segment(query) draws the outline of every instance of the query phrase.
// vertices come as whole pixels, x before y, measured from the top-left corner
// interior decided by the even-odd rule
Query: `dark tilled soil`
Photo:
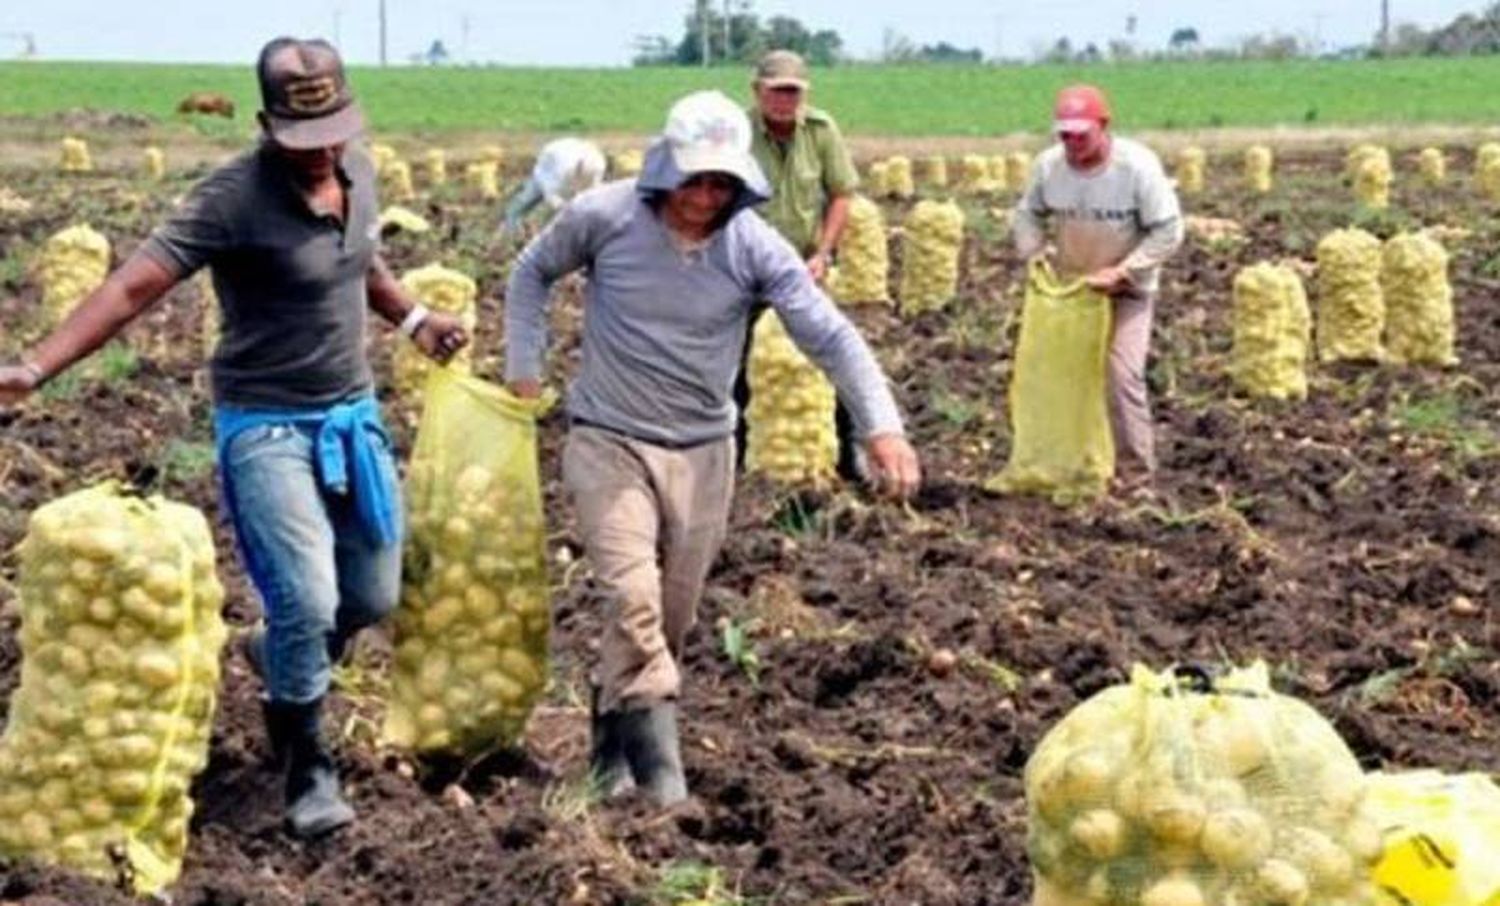
[[[853,312],[889,368],[929,474],[926,490],[906,508],[848,490],[790,493],[747,481],[686,659],[684,747],[694,805],[662,815],[638,803],[600,805],[579,794],[588,737],[583,678],[598,630],[596,601],[557,484],[561,419],[547,421],[543,457],[556,563],[555,685],[520,748],[466,764],[411,762],[372,743],[386,644],[369,639],[334,706],[346,784],[362,819],[352,831],[306,846],[281,833],[277,781],[266,768],[255,683],[237,654],[226,653],[226,679],[186,867],[172,901],[189,906],[271,904],[727,903],[1016,904],[1029,897],[1021,771],[1039,736],[1081,699],[1126,677],[1132,662],[1269,660],[1280,690],[1308,699],[1332,720],[1365,766],[1500,770],[1500,639],[1492,603],[1500,589],[1500,426],[1496,426],[1500,226],[1459,175],[1446,190],[1419,190],[1403,157],[1394,214],[1359,215],[1339,179],[1341,157],[1325,153],[1283,160],[1272,196],[1252,199],[1235,187],[1236,161],[1215,160],[1212,193],[1189,208],[1242,222],[1249,241],[1231,249],[1193,240],[1167,271],[1151,365],[1163,462],[1159,495],[1064,510],[1038,500],[992,498],[977,486],[1003,464],[1009,438],[1001,404],[1018,309],[1020,267],[1005,242],[1004,200],[970,204],[961,296],[947,312],[904,322],[882,309]],[[1306,404],[1260,404],[1233,397],[1228,377],[1230,282],[1237,267],[1265,257],[1311,257],[1317,237],[1354,219],[1384,236],[1411,223],[1471,227],[1452,260],[1463,365],[1447,372],[1346,365],[1317,368]],[[127,333],[128,355],[0,418],[0,551],[18,543],[31,508],[102,477],[133,476],[216,515],[197,290],[187,284]],[[0,229],[0,357],[33,333],[36,294],[19,265],[52,229],[86,218],[128,252],[187,182],[151,189],[109,176],[72,184],[44,174],[10,172],[2,180],[38,206]],[[448,193],[417,206],[436,223],[431,235],[390,238],[390,259],[399,270],[437,258],[479,276],[484,293],[478,367],[494,375],[505,248],[488,234],[496,215]],[[0,872],[0,899],[32,904],[129,902],[107,886],[30,865]],[[0,692],[18,681],[14,558],[0,567]],[[222,526],[219,535],[230,622],[247,624],[257,610]],[[556,305],[559,376],[576,357],[577,287]],[[754,658],[727,656],[721,628],[747,629]],[[408,444],[410,417],[394,398],[387,409]],[[372,347],[384,375],[390,338],[382,329]]]

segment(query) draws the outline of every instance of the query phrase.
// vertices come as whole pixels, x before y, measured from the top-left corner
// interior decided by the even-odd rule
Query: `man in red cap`
[[[1114,299],[1114,321],[1108,368],[1111,420],[1124,485],[1148,484],[1157,465],[1145,375],[1154,305],[1161,265],[1182,244],[1183,224],[1178,198],[1156,154],[1141,144],[1109,133],[1110,110],[1103,92],[1091,85],[1064,87],[1056,99],[1053,128],[1060,143],[1039,155],[1013,218],[1017,249],[1026,259],[1044,253],[1048,220],[1056,227],[1056,267],[1065,276],[1083,276],[1089,285]]]
[[[221,336],[210,364],[217,452],[226,509],[266,615],[265,628],[248,635],[247,655],[265,683],[265,716],[276,759],[286,766],[286,816],[291,832],[303,838],[323,835],[353,821],[319,727],[331,669],[357,632],[394,609],[400,586],[401,504],[390,440],[381,423],[365,342],[367,311],[373,310],[435,360],[444,361],[469,341],[457,318],[418,305],[393,277],[379,252],[379,220],[372,161],[352,143],[364,127],[337,53],[326,41],[278,38],[265,45],[258,62],[263,142],[209,174],[154,233],[50,334],[14,365],[0,367],[0,406],[12,405],[95,350],[195,271],[208,266],[223,311]]]

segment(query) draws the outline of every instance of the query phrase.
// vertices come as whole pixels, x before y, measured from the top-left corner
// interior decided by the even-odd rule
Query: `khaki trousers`
[[[592,426],[575,425],[569,432],[563,457],[563,483],[574,505],[582,541],[605,599],[605,621],[598,667],[594,674],[601,712],[646,707],[677,698],[682,684],[678,663],[688,631],[693,627],[707,575],[724,539],[733,492],[734,444],[732,437],[685,449],[670,449]]]
[[[1118,458],[1133,462],[1137,469],[1154,472],[1156,465],[1152,420],[1145,375],[1154,309],[1154,297],[1118,297],[1114,299],[1114,324],[1108,362],[1109,407],[1112,430]]]

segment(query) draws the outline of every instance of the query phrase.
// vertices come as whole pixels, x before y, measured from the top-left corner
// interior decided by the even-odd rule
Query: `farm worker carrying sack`
[[[809,70],[800,55],[786,50],[774,50],[763,56],[756,66],[751,87],[756,101],[747,112],[751,125],[751,151],[770,185],[771,197],[759,212],[802,256],[814,281],[823,286],[835,251],[847,225],[851,200],[859,184],[859,176],[837,124],[828,113],[805,103],[811,87]],[[751,396],[748,368],[755,326],[768,304],[760,302],[751,315],[745,340],[745,350],[735,384],[735,401],[740,411],[736,429],[738,464],[742,469],[748,448],[746,416]],[[848,408],[836,398],[834,417],[839,446],[837,472],[845,480],[859,480],[858,446]]]
[[[529,177],[512,197],[507,205],[501,231],[508,234],[517,230],[528,213],[543,201],[554,212],[578,194],[601,183],[605,175],[607,164],[604,153],[593,143],[584,139],[565,137],[547,143],[540,151]]]
[[[17,366],[0,368],[0,404],[13,403],[97,348],[178,283],[207,265],[223,312],[222,333],[211,363],[217,449],[225,498],[246,566],[263,601],[267,627],[250,635],[246,650],[266,684],[265,716],[276,757],[287,762],[286,813],[294,834],[316,837],[353,820],[320,735],[320,717],[333,663],[356,631],[384,617],[396,604],[400,567],[400,494],[389,441],[382,426],[364,345],[367,308],[398,327],[431,357],[445,361],[469,341],[456,317],[419,307],[392,276],[380,255],[373,163],[350,142],[362,131],[362,117],[350,93],[339,56],[327,42],[278,38],[265,45],[259,59],[262,141],[197,184],[175,214]]]
[[[1382,851],[1381,829],[1366,807],[1366,780],[1354,756],[1329,723],[1304,702],[1272,692],[1264,662],[1217,678],[1193,668],[1157,674],[1137,664],[1128,684],[1107,688],[1076,707],[1042,739],[1026,765],[1024,776],[1028,816],[1028,855],[1036,876],[1035,906],[1136,903],[1146,906],[1202,906],[1219,903],[1251,903],[1280,906],[1333,903],[1374,906],[1370,872]]]
[[[1090,85],[1065,87],[1056,98],[1053,129],[1060,143],[1039,155],[1014,215],[1015,242],[1023,258],[1044,254],[1046,221],[1056,221],[1056,267],[1063,278],[1083,277],[1088,286],[1109,296],[1114,302],[1114,322],[1108,361],[1109,408],[1116,448],[1121,458],[1121,479],[1126,488],[1149,485],[1157,464],[1145,376],[1154,305],[1161,265],[1183,242],[1183,224],[1178,200],[1157,156],[1142,144],[1110,134],[1110,110],[1102,92]]]
[[[1061,504],[1103,494],[1113,473],[1114,450],[1106,406],[1105,385],[1112,310],[1108,299],[1079,280],[1061,285],[1045,261],[1034,258],[1030,264],[1021,328],[1008,396],[1012,434],[1011,458],[1003,472],[986,483],[986,489],[999,492],[1044,493]]]
[[[513,394],[527,399],[541,394],[549,288],[567,273],[588,269],[581,369],[569,388],[567,408],[571,423],[561,471],[577,513],[579,531],[606,604],[600,661],[594,672],[593,767],[611,794],[639,785],[658,803],[668,804],[686,797],[675,704],[682,688],[679,660],[708,572],[726,530],[734,479],[734,405],[730,395],[751,307],[767,299],[803,352],[824,370],[849,402],[877,484],[891,494],[910,495],[919,484],[919,467],[883,373],[862,337],[814,282],[802,257],[748,208],[768,197],[766,181],[750,152],[750,125],[743,111],[719,92],[698,92],[676,102],[669,114],[664,135],[649,148],[639,180],[604,185],[575,198],[519,256],[506,293],[506,377]]]

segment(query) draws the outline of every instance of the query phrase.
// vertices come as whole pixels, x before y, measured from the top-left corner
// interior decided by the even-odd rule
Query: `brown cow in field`
[[[177,107],[177,112],[181,114],[218,114],[230,119],[234,117],[234,102],[227,97],[215,92],[194,92],[181,100]]]

